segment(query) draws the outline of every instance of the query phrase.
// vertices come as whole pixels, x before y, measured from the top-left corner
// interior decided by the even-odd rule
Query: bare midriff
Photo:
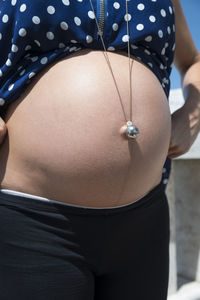
[[[158,79],[149,68],[134,59],[132,71],[132,84],[133,106],[132,112],[133,122],[140,130],[140,135],[135,139],[128,139],[120,133],[120,128],[126,123],[116,88],[110,71],[105,59],[103,51],[91,51],[87,49],[76,52],[65,58],[54,63],[38,74],[22,95],[9,105],[5,118],[8,133],[3,143],[0,147],[0,188],[13,190],[31,194],[71,204],[93,207],[111,207],[128,204],[140,199],[161,182],[162,170],[168,151],[171,131],[171,116],[166,96]],[[122,52],[108,52],[109,57],[122,99],[127,121],[130,116],[129,74],[127,53]]]

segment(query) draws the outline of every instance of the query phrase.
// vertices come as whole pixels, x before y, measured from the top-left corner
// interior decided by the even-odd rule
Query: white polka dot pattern
[[[40,18],[38,16],[34,16],[33,15],[32,20],[34,24],[39,24],[40,22]]]
[[[0,71],[0,77],[2,81],[6,82],[1,91],[0,97],[7,103],[15,100],[15,91],[20,88],[20,81],[10,89],[8,87],[13,78],[5,78],[12,66],[13,69],[21,63],[24,68],[18,75],[21,76],[26,74],[21,82],[22,87],[31,77],[33,68],[36,75],[46,64],[50,64],[53,60],[61,58],[69,52],[80,50],[82,45],[95,49],[98,48],[102,49],[102,46],[98,39],[94,15],[89,4],[87,5],[81,0],[74,0],[72,9],[72,1],[66,0],[62,0],[55,2],[51,0],[47,0],[42,3],[38,0],[35,0],[33,5],[30,0],[22,1],[13,0],[5,4],[1,13],[0,34],[0,48],[12,37],[12,44],[9,51],[8,47],[5,47],[7,54],[3,55],[3,61],[0,57],[1,66]],[[126,16],[123,0],[117,1],[105,1],[106,5],[104,35],[104,39],[107,43],[106,46],[109,51],[115,51],[120,48],[127,52],[127,42],[130,38],[132,55],[144,62],[147,66],[151,68],[160,81],[167,95],[168,92],[168,82],[164,79],[169,77],[169,74],[172,63],[173,52],[175,48],[174,33],[175,29],[174,20],[174,12],[170,1],[167,0],[159,2],[155,0],[138,0],[133,4],[129,1],[129,12]],[[11,28],[13,19],[17,20],[13,37]],[[126,34],[126,19],[129,23],[130,37]],[[16,10],[15,6],[21,14],[21,17],[15,18]],[[10,37],[7,37],[6,30],[10,28]],[[74,43],[78,43],[77,47],[69,47]],[[39,57],[34,55],[34,51],[38,51]],[[25,56],[31,49],[31,56]],[[13,72],[13,77],[17,78],[15,72]],[[6,92],[3,96],[3,91],[10,91],[11,93]],[[108,32],[105,40],[105,32]],[[23,50],[24,51],[24,63],[23,60]],[[19,57],[22,61],[17,61]],[[45,52],[49,54],[46,57]]]

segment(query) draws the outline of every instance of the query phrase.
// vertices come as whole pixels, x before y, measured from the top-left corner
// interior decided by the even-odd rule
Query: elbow
[[[190,56],[188,60],[187,59],[184,63],[177,65],[177,67],[182,78],[185,76],[185,75],[191,68],[192,67],[197,64],[200,64],[200,52],[196,51],[198,52],[196,52],[192,55]]]

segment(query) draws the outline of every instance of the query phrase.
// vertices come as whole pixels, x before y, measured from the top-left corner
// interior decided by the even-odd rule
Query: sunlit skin
[[[172,0],[175,9],[176,23],[176,46],[174,62],[175,65],[179,71],[182,79],[182,85],[185,101],[185,105],[172,114],[172,128],[171,137],[168,154],[168,157],[173,158],[177,157],[189,151],[190,148],[196,139],[198,134],[200,130],[200,79],[200,54],[195,45],[193,41],[187,24],[183,13],[181,5],[179,0]]]
[[[128,141],[125,135],[125,121],[112,77],[101,51],[79,51],[67,59],[63,59],[47,68],[33,80],[26,92],[9,106],[5,119],[0,121],[3,125],[0,135],[1,139],[0,156],[0,179],[1,187],[16,190],[75,204],[100,207],[122,205],[139,199],[160,182],[162,174],[162,168],[167,156],[173,158],[187,152],[195,140],[200,129],[200,85],[197,81],[200,75],[200,66],[199,53],[192,40],[179,1],[175,0],[174,4],[176,17],[176,41],[175,64],[182,77],[186,102],[183,107],[171,115],[165,94],[158,80],[151,70],[133,58],[132,80],[133,90],[133,123],[140,128],[140,135],[135,139]],[[127,117],[129,116],[129,79],[127,69],[127,53],[117,52],[109,52],[109,56],[122,98]]]
[[[29,88],[27,92],[9,106],[6,117],[9,138],[5,142],[0,150],[0,164],[2,168],[0,172],[1,187],[25,192],[79,205],[94,206],[114,206],[133,202],[141,197],[161,181],[162,168],[165,161],[169,144],[171,125],[171,117],[166,96],[160,83],[150,69],[135,60],[132,72],[133,94],[133,123],[140,128],[140,135],[135,139],[128,140],[121,131],[126,122],[112,77],[101,51],[82,50],[71,55],[71,59],[63,59],[42,72],[35,80]],[[110,54],[111,63],[118,84],[127,118],[129,117],[130,108],[129,89],[129,77],[126,53],[114,53]]]

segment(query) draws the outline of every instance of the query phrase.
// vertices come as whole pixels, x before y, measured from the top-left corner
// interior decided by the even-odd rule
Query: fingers
[[[0,145],[2,143],[6,135],[7,129],[6,125],[2,118],[0,118]]]
[[[186,153],[190,150],[191,146],[192,145],[183,145],[185,146],[180,147],[182,146],[175,146],[171,148],[169,148],[168,153],[168,154],[169,159],[171,155],[172,157],[172,155],[176,157],[180,156]]]
[[[181,151],[176,147],[171,148],[168,152],[168,153],[167,157],[170,158],[175,158],[180,156],[186,153],[188,151]]]
[[[171,159],[176,158],[182,155],[183,154],[178,153],[180,154],[176,153],[171,153],[170,155],[169,153],[167,157]]]

